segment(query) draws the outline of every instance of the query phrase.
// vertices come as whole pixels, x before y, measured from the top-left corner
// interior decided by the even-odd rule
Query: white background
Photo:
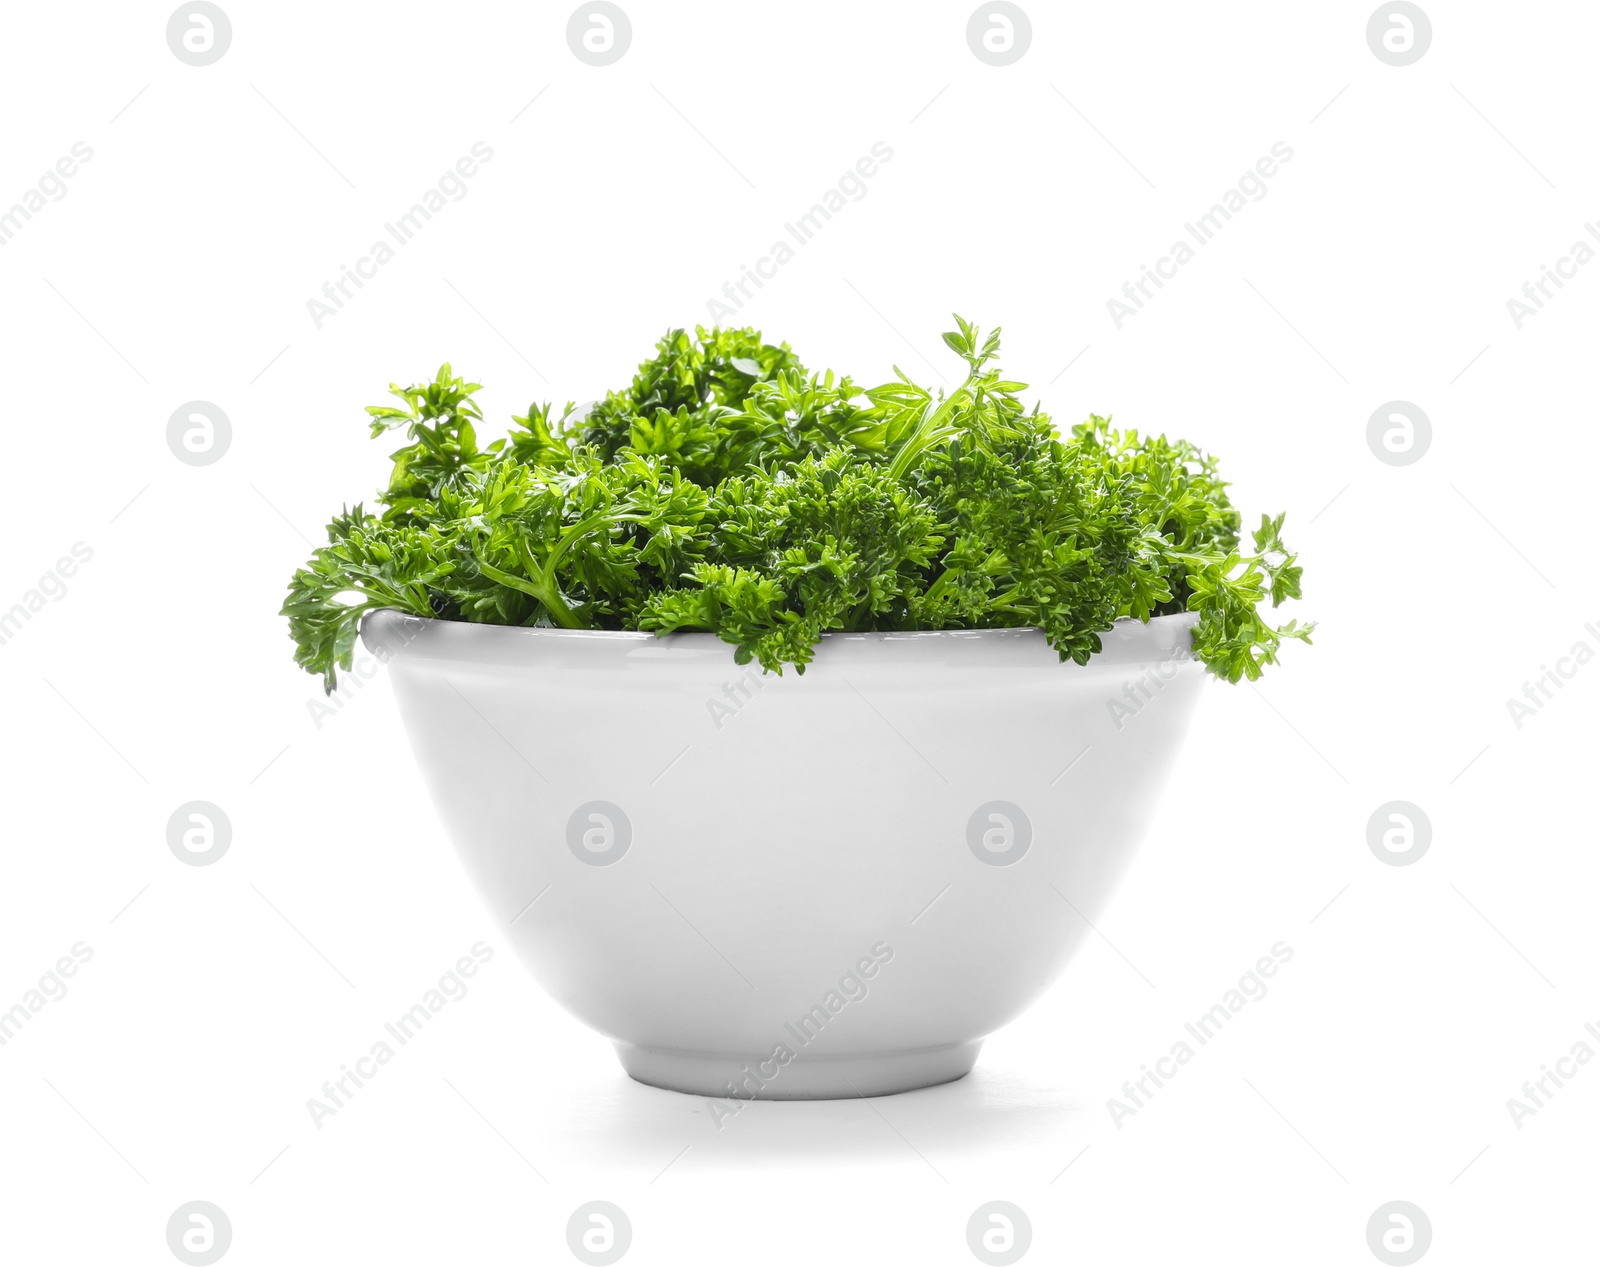
[[[1516,1127],[1505,1102],[1598,1023],[1592,663],[1519,730],[1504,703],[1600,622],[1593,549],[1594,354],[1600,263],[1587,266],[1519,331],[1505,305],[1598,216],[1594,7],[1431,3],[1433,46],[1414,66],[1385,66],[1366,46],[1367,4],[1031,5],[1032,47],[1011,67],[983,65],[966,46],[967,4],[630,4],[632,47],[610,68],[585,66],[567,47],[565,5],[226,3],[233,44],[214,66],[185,66],[166,47],[164,5],[10,6],[0,93],[0,206],[10,205],[79,140],[94,156],[0,252],[8,466],[0,608],[12,605],[79,540],[94,557],[0,652],[5,786],[0,1008],[10,1007],[78,940],[94,957],[0,1054],[0,1243],[12,1264],[173,1264],[163,1228],[181,1202],[214,1201],[233,1221],[229,1264],[567,1263],[566,1217],[595,1197],[620,1204],[635,1229],[627,1264],[973,1263],[963,1230],[979,1203],[1004,1198],[1029,1212],[1038,1263],[1367,1264],[1367,1217],[1394,1198],[1428,1212],[1437,1264],[1568,1263],[1592,1257],[1599,1062]],[[666,327],[708,321],[707,302],[879,140],[895,157],[738,317],[862,381],[955,372],[938,339],[951,311],[1006,329],[1003,362],[1065,426],[1094,410],[1219,451],[1246,519],[1285,508],[1319,636],[1256,687],[1212,685],[1145,849],[1100,931],[1044,1000],[990,1042],[968,1080],[873,1103],[756,1104],[718,1134],[700,1101],[630,1083],[605,1042],[554,1007],[497,942],[424,797],[381,675],[319,729],[277,611],[288,576],[341,503],[371,496],[387,468],[360,409],[447,359],[480,382],[491,419],[620,386]],[[320,1130],[304,1105],[479,938],[499,951],[460,1000]],[[1295,950],[1269,992],[1120,1128],[1105,1105],[1278,939]],[[479,140],[494,151],[468,189],[319,330],[305,304]],[[1121,331],[1105,304],[1280,140],[1293,161]],[[234,840],[220,863],[189,868],[166,848],[167,816],[194,798],[225,808]],[[184,466],[166,447],[167,416],[194,398],[226,410],[234,439],[215,466]],[[1367,817],[1394,798],[1425,809],[1434,841],[1418,864],[1387,867],[1366,846]],[[1428,412],[1434,441],[1414,466],[1385,466],[1366,446],[1368,415],[1397,398]]]

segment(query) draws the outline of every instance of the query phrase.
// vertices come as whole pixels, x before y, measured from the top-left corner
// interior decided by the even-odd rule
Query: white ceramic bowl
[[[1137,846],[1155,798],[1176,757],[1204,676],[1189,650],[1190,615],[1118,623],[1088,666],[1060,662],[1037,629],[827,636],[804,676],[736,666],[731,647],[712,635],[546,630],[426,620],[386,611],[367,615],[363,641],[385,660],[425,783],[467,869],[505,936],[547,992],[614,1043],[627,1073],[648,1084],[714,1097],[818,1098],[891,1093],[959,1078],[972,1067],[984,1036],[1014,1018],[1051,984],[1099,916]]]

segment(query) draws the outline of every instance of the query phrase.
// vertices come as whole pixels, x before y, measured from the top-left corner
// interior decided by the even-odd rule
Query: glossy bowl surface
[[[530,629],[421,619],[386,610],[366,617],[363,641],[386,662],[421,773],[462,861],[505,937],[544,988],[576,1016],[614,1041],[627,1073],[647,1083],[712,1097],[808,1098],[883,1094],[958,1078],[972,1067],[983,1037],[1020,1014],[1060,973],[1103,910],[1140,840],[1156,795],[1173,767],[1205,675],[1189,650],[1190,615],[1118,623],[1088,666],[1064,665],[1036,629],[827,636],[804,675],[736,666],[731,647],[714,636]]]

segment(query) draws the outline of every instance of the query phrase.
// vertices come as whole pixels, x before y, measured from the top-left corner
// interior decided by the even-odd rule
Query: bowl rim
[[[498,659],[494,654],[537,648],[613,656],[642,652],[654,659],[680,653],[702,658],[711,652],[726,655],[731,665],[734,645],[712,632],[690,631],[661,634],[651,631],[533,627],[422,617],[394,608],[379,608],[363,613],[360,624],[361,642],[374,654],[431,660]],[[894,652],[954,653],[959,646],[977,644],[987,649],[1044,650],[1057,657],[1039,626],[914,631],[824,632],[819,649],[830,648],[835,656],[849,647],[854,657],[889,658]],[[1195,611],[1148,618],[1122,618],[1101,634],[1102,650],[1090,658],[1089,665],[1173,659],[1195,662],[1188,633],[1200,617]]]

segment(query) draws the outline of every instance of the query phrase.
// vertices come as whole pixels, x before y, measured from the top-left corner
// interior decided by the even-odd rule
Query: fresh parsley
[[[961,317],[944,341],[967,365],[966,379],[949,394],[928,391],[896,369],[894,381],[864,390],[847,377],[809,373],[786,344],[767,344],[754,329],[670,331],[627,388],[611,392],[582,416],[535,403],[505,437],[479,444],[478,388],[443,365],[432,382],[389,389],[400,404],[368,408],[373,436],[404,433],[377,511],[348,507],[328,525],[328,542],[294,575],[284,606],[299,663],[333,690],[338,668],[350,669],[359,620],[370,609],[394,608],[425,617],[524,626],[714,632],[734,646],[735,660],[803,672],[824,632],[1039,626],[1063,660],[1085,663],[1115,620],[1195,611],[1194,653],[1224,680],[1257,679],[1288,638],[1310,642],[1311,624],[1271,624],[1262,609],[1300,596],[1301,569],[1281,539],[1284,515],[1263,518],[1245,552],[1240,522],[1213,457],[1185,441],[1117,429],[1097,415],[1061,434],[995,367],[1000,330],[984,336]]]

